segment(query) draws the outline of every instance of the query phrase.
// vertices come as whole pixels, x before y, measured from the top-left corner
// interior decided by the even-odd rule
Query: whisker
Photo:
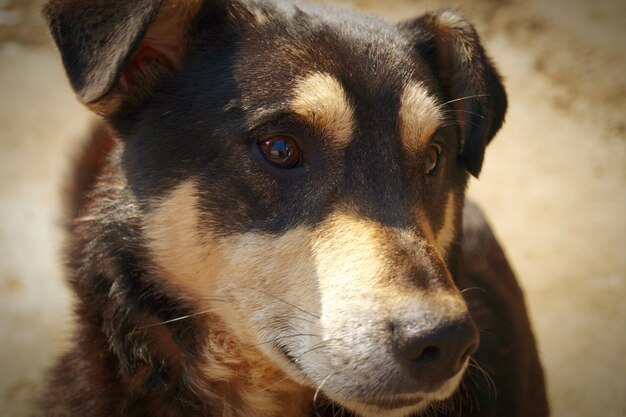
[[[480,287],[469,287],[460,291],[461,295],[462,294],[469,291],[478,290],[484,293],[486,290],[484,288]]]
[[[265,388],[260,391],[261,392],[267,392],[271,390],[274,387],[291,378],[289,375],[288,375],[283,378],[271,384]]]
[[[226,302],[231,302],[232,300],[231,298],[221,297],[202,297],[201,299],[204,301]]]
[[[329,339],[318,343],[312,346],[311,348],[294,358],[294,361],[298,361],[305,355],[317,350],[325,348],[327,343],[338,340],[342,340],[340,339]]]
[[[472,372],[468,372],[467,374],[469,378],[463,381],[463,389],[465,393],[465,397],[469,402],[470,412],[476,411],[480,411],[480,408],[476,394],[476,390],[478,386],[477,376]]]
[[[179,317],[169,320],[157,323],[141,326],[136,329],[140,330],[155,327],[172,323],[180,321],[209,313],[213,311],[211,310],[208,310],[204,311]]]
[[[306,336],[315,337],[320,337],[319,335],[315,334],[309,334],[302,333],[298,334],[294,334],[282,336],[268,341],[264,342],[258,344],[250,345],[250,347],[256,347],[268,344],[272,344],[283,340],[298,337],[302,337]]]
[[[317,388],[313,397],[313,408],[315,412],[317,417],[322,417],[317,408],[317,402],[319,394],[320,393],[323,386],[336,372],[337,371],[333,371],[332,373],[327,376]],[[334,409],[333,411],[333,416],[334,414]]]
[[[482,127],[477,123],[470,120],[466,120],[462,122],[465,124],[468,124],[477,128],[478,128]]]
[[[250,290],[258,291],[259,292],[273,298],[290,306],[296,309],[317,319],[320,319],[320,316],[314,314],[298,306],[283,299],[265,291],[257,288],[249,287],[241,287]]]
[[[485,335],[493,339],[498,345],[504,349],[508,349],[509,347],[499,336],[499,335],[491,331],[484,329],[480,329],[479,331],[481,335]]]
[[[286,319],[290,319],[303,321],[307,323],[313,324],[315,322],[313,321],[297,315],[284,315],[286,316],[282,316],[279,318]]]
[[[469,366],[479,371],[482,375],[487,383],[487,386],[489,390],[493,390],[495,400],[498,396],[497,387],[491,376],[472,358],[470,358],[470,361]]]
[[[484,115],[474,112],[466,110],[456,109],[458,110],[452,109],[448,110],[445,110],[444,113],[455,113],[457,112],[469,114],[477,116],[484,120],[488,120],[487,119]]]
[[[440,404],[438,402],[436,403],[429,404],[426,410],[424,410],[424,415],[427,417],[432,417],[436,416],[437,412],[438,412],[442,411],[440,407]]]
[[[315,345],[310,349],[301,354],[294,358],[295,363],[305,355],[313,351],[320,349],[324,347],[325,343],[335,340],[340,340],[338,339],[330,339],[319,343]],[[262,392],[266,392],[270,390],[275,386],[291,378],[289,377],[291,376],[286,376],[286,377],[279,380],[273,383],[264,389],[263,388]]]
[[[440,128],[444,128],[446,127],[458,125],[460,123],[456,120],[451,120],[447,122],[441,125],[440,124]],[[468,124],[477,128],[480,128],[481,126],[479,124],[469,120],[465,121],[462,123]]]
[[[450,100],[441,104],[440,106],[442,107],[448,104],[454,103],[456,102],[465,100],[473,98],[485,97],[489,97],[491,95],[489,94],[478,94],[476,95],[472,95]]]

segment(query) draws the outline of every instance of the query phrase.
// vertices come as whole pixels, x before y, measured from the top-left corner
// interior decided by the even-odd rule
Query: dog
[[[80,163],[69,246],[68,277],[76,296],[77,328],[72,348],[59,360],[41,403],[41,416],[261,417],[348,416],[375,417],[435,416],[540,417],[548,415],[543,375],[522,294],[503,252],[478,208],[463,198],[468,178],[480,174],[485,148],[502,125],[508,103],[501,78],[482,46],[474,27],[455,11],[440,10],[394,25],[367,14],[324,6],[267,0],[51,0],[43,10],[77,98],[104,119],[107,126],[95,136],[88,163]]]

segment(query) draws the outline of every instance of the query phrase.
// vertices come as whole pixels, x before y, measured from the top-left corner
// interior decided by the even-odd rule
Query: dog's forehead
[[[403,225],[410,221],[411,211],[405,208],[420,201],[421,181],[409,179],[419,168],[421,152],[419,145],[443,124],[437,87],[426,63],[421,61],[409,37],[396,27],[369,16],[345,11],[329,13],[308,6],[302,9],[259,11],[247,14],[242,22],[231,26],[226,36],[216,40],[213,32],[201,33],[194,41],[186,68],[152,100],[134,135],[138,140],[127,141],[126,150],[128,172],[138,193],[149,195],[180,182],[181,175],[205,178],[201,183],[203,195],[212,195],[213,190],[228,189],[220,198],[212,197],[210,211],[228,214],[231,219],[223,224],[247,228],[253,223],[263,230],[280,231],[297,224],[320,222],[332,207],[344,204],[390,224]],[[303,176],[281,176],[279,181],[258,166],[247,150],[262,137],[276,133],[293,135],[298,140],[311,163]],[[239,220],[231,218],[241,212]],[[144,175],[148,168],[153,175]]]
[[[416,90],[422,91],[422,95],[432,95],[432,79],[427,66],[421,63],[409,39],[396,26],[388,24],[371,15],[343,10],[332,9],[332,13],[322,6],[302,5],[255,13],[255,21],[242,35],[234,62],[236,83],[241,94],[241,104],[253,122],[255,117],[262,118],[272,111],[291,110],[294,99],[302,106],[294,112],[302,114],[305,103],[318,107],[307,110],[317,114],[330,104],[338,119],[345,119],[345,107],[340,103],[351,103],[361,115],[363,120],[371,120],[373,115],[391,121],[398,119],[401,104],[407,96],[416,96]],[[428,102],[422,100],[415,103],[419,106]]]

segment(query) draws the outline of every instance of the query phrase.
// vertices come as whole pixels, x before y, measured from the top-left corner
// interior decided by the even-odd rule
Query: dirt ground
[[[356,0],[342,4],[371,10],[391,20],[410,18],[429,8],[456,5],[477,24],[491,54],[505,76],[511,104],[505,127],[488,150],[482,178],[472,183],[470,193],[487,211],[525,290],[548,379],[554,417],[626,417],[626,265],[626,1],[622,0],[492,0],[390,1]],[[41,385],[44,373],[65,345],[72,327],[71,298],[62,279],[61,189],[70,158],[92,119],[76,101],[67,84],[56,52],[52,49],[42,25],[38,1],[0,0],[0,417],[27,417]]]

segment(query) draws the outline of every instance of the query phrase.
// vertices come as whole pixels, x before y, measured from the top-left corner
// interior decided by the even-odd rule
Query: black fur
[[[47,4],[44,11],[52,34],[59,47],[67,73],[74,88],[82,101],[88,103],[98,100],[112,88],[150,25],[155,18],[165,0],[142,0],[138,1],[112,0],[105,2],[89,2],[78,0],[53,0]]]
[[[461,205],[469,173],[479,175],[485,148],[502,125],[507,98],[498,73],[486,55],[473,28],[462,19],[460,27],[449,28],[438,12],[398,25],[389,25],[369,15],[308,5],[277,2],[204,1],[183,29],[180,50],[185,52],[172,71],[163,71],[138,93],[126,85],[142,79],[133,75],[135,54],[166,1],[52,0],[44,10],[71,82],[80,99],[103,113],[117,138],[96,183],[79,210],[72,229],[70,280],[78,297],[77,312],[80,322],[74,349],[61,361],[43,405],[47,416],[208,416],[214,399],[203,397],[197,387],[203,382],[195,370],[202,361],[203,342],[212,331],[193,317],[199,307],[177,296],[157,272],[142,236],[143,218],[151,211],[150,204],[187,178],[198,182],[201,212],[211,214],[211,232],[219,237],[244,232],[282,233],[299,225],[317,225],[337,206],[350,206],[358,215],[388,226],[418,230],[416,206],[426,212],[436,229],[443,224],[447,193],[453,192]],[[495,333],[497,338],[486,337],[477,357],[496,380],[497,399],[481,376],[470,370],[466,379],[476,379],[475,392],[458,394],[463,417],[542,417],[547,415],[543,378],[522,297],[513,275],[485,221],[469,230],[464,246],[457,240],[446,262],[459,288],[478,286],[485,289],[487,296],[466,295],[480,328]],[[330,138],[292,113],[289,105],[296,80],[313,72],[329,73],[339,80],[355,110],[355,135],[348,147],[340,151],[328,145]],[[423,154],[407,155],[399,139],[400,98],[406,83],[418,80],[450,110],[448,124],[437,133],[447,152],[437,176],[423,180]],[[307,157],[301,167],[288,171],[269,166],[255,146],[260,137],[277,132],[294,136]],[[254,9],[268,17],[265,25],[256,24]],[[458,56],[458,43],[464,43],[470,56]],[[444,407],[439,416],[455,415],[453,409]],[[144,64],[148,67],[163,65],[157,58]],[[183,324],[170,320],[190,316]],[[332,415],[329,405],[323,415]]]

